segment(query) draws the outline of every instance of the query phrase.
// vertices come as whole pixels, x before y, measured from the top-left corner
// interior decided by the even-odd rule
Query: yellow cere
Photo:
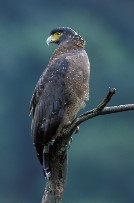
[[[63,33],[57,32],[51,36],[52,40],[55,41],[59,39],[59,37],[61,37]]]

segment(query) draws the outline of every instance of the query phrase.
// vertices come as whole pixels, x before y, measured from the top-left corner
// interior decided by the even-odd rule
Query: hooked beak
[[[52,36],[51,36],[47,38],[46,42],[49,47],[49,44],[53,42]]]

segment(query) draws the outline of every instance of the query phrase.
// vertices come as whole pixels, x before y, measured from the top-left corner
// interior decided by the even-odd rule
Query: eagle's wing
[[[31,125],[32,130],[32,134],[33,140],[37,153],[37,155],[42,165],[43,163],[43,149],[44,145],[48,145],[46,144],[51,141],[52,138],[55,134],[59,126],[64,114],[65,110],[65,99],[64,90],[65,84],[64,79],[66,75],[66,73],[68,69],[68,63],[65,58],[60,58],[53,63],[49,65],[48,66],[40,78],[36,86],[31,102],[30,108],[33,113],[32,126]]]

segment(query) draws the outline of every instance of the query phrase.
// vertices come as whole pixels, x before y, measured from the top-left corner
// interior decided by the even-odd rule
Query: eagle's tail
[[[50,159],[49,154],[49,145],[45,145],[43,149],[43,169],[44,175],[47,179],[51,176],[50,169],[49,160],[50,162],[49,157]]]

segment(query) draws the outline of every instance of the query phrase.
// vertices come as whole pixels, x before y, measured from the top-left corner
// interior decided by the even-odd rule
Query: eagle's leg
[[[43,169],[44,175],[47,179],[48,178],[52,175],[50,173],[49,160],[49,144],[47,145],[45,145],[43,149]]]

